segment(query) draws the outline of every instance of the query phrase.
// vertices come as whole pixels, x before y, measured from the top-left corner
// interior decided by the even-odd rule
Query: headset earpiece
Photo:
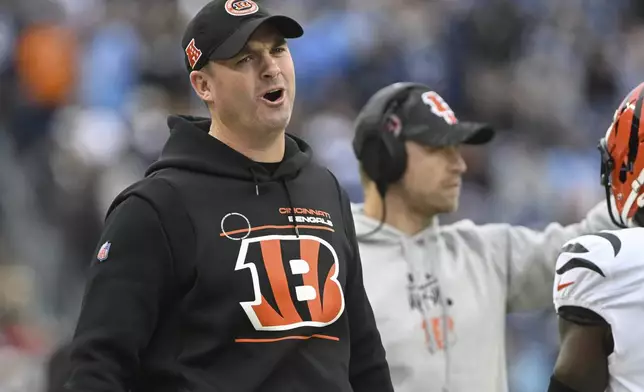
[[[374,95],[367,104],[365,110],[358,118],[356,122],[361,129],[359,131],[366,135],[359,149],[354,145],[358,153],[358,157],[366,174],[375,182],[379,192],[383,197],[389,185],[399,181],[404,175],[407,165],[407,154],[404,142],[398,136],[403,125],[400,119],[394,114],[407,96],[407,91],[412,88],[419,87],[426,87],[415,83],[397,83],[384,88]]]
[[[363,169],[368,176],[375,182],[379,192],[383,198],[388,186],[388,185],[396,182],[402,177],[406,168],[406,163],[407,157],[404,143],[402,143],[398,140],[393,135],[382,132],[379,137],[377,132],[365,140],[363,148],[364,152],[361,159]]]

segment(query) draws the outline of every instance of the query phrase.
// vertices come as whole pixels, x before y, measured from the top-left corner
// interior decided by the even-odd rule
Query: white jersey
[[[554,302],[556,310],[563,306],[575,306],[589,309],[602,317],[611,325],[614,343],[614,351],[608,358],[610,378],[608,392],[644,392],[644,228],[630,228],[621,230],[605,231],[590,235],[581,236],[565,244],[556,264],[556,272],[553,290]]]

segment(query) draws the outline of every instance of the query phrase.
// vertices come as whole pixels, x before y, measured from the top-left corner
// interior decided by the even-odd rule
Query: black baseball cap
[[[470,122],[459,122],[453,111],[440,95],[427,86],[414,83],[395,83],[380,90],[371,98],[363,108],[357,118],[353,146],[359,157],[363,144],[369,137],[371,132],[383,132],[370,120],[377,116],[388,116],[383,120],[385,125],[384,129],[402,140],[410,140],[425,145],[435,147],[442,147],[463,144],[485,144],[492,140],[496,132],[489,124]],[[380,112],[386,108],[381,102],[387,101],[388,95],[397,94],[398,105],[392,111]]]
[[[274,26],[286,38],[297,38],[303,35],[303,30],[299,23],[293,19],[283,15],[271,15],[264,6],[252,0],[214,0],[204,6],[188,24],[182,39],[182,46],[184,50],[184,60],[189,71],[201,69],[210,60],[222,60],[232,58],[242,50],[250,37],[260,25],[267,22]]]

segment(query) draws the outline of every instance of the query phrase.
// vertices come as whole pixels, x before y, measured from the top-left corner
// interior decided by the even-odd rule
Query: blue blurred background
[[[411,80],[429,84],[445,98],[460,119],[491,122],[501,130],[498,138],[489,147],[465,149],[469,170],[465,178],[460,212],[442,218],[444,223],[467,217],[478,223],[500,221],[540,228],[554,220],[567,224],[581,219],[589,208],[602,199],[596,142],[605,132],[621,97],[640,82],[644,71],[644,1],[631,0],[261,0],[298,19],[305,27],[305,37],[291,42],[297,76],[297,104],[289,131],[306,139],[316,151],[316,159],[333,170],[356,202],[362,198],[356,162],[351,149],[352,123],[357,111],[372,93],[392,81]],[[190,88],[179,42],[184,26],[206,0],[0,0],[0,391],[38,392],[42,365],[53,347],[72,333],[87,265],[96,246],[106,208],[116,194],[142,176],[145,167],[154,160],[168,135],[166,116],[170,113],[208,114]],[[509,366],[512,392],[545,391],[557,348],[556,320],[551,310],[536,314],[514,315],[508,321]]]

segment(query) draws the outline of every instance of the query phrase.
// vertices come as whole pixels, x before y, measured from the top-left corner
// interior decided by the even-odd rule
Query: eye
[[[241,59],[236,62],[236,64],[240,65],[249,62],[251,59],[252,61],[252,56],[248,55],[241,58]]]
[[[444,147],[440,147],[424,145],[422,147],[425,152],[430,153],[437,153],[445,150],[445,148]]]
[[[273,54],[282,53],[286,52],[286,48],[284,46],[280,46],[280,47],[273,48],[272,51]]]

